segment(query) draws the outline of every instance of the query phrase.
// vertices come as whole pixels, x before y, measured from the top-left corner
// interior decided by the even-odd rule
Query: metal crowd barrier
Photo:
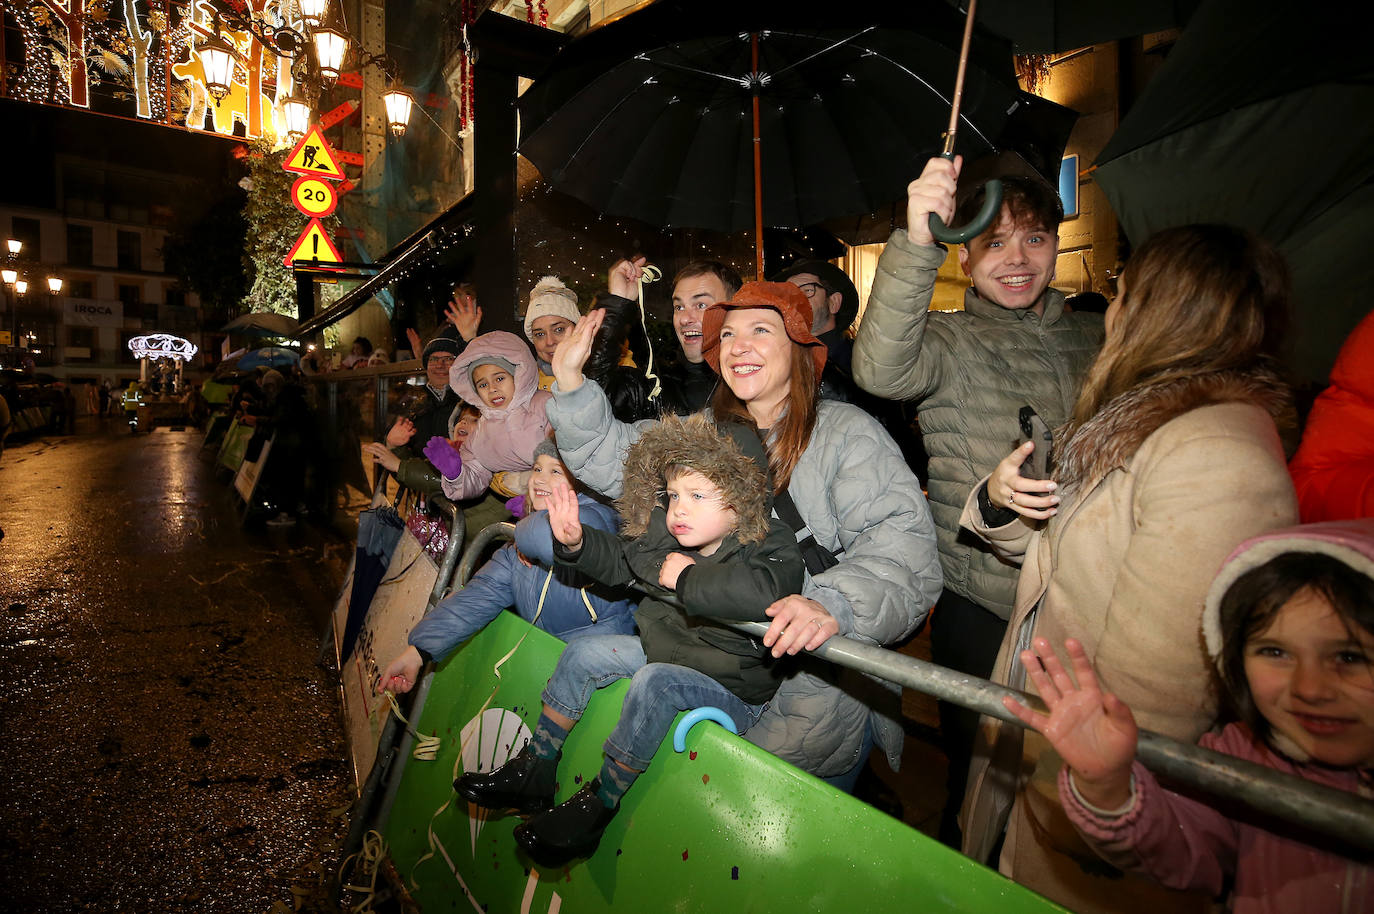
[[[1281,773],[1264,766],[1141,729],[1138,737],[1137,758],[1145,767],[1169,781],[1241,803],[1257,811],[1365,851],[1374,852],[1374,801],[1340,790]],[[1001,705],[1002,696],[1010,696],[1025,704],[1043,707],[1037,700],[1024,693],[926,661],[836,635],[812,653],[829,662],[869,674],[1024,728],[1026,724]],[[769,627],[762,622],[731,623],[731,627],[754,636],[762,636]]]
[[[388,711],[378,742],[377,754],[352,810],[349,831],[345,839],[341,859],[347,859],[360,850],[367,832],[374,822],[384,821],[389,809],[413,739],[395,714]],[[450,579],[464,552],[465,525],[461,507],[443,496],[431,496],[427,502],[439,510],[449,521],[449,537],[426,607],[426,613],[440,602],[448,592]],[[413,693],[414,697],[409,716],[417,715],[433,674],[431,669],[426,668],[421,683]],[[483,530],[468,550],[478,549],[491,540],[490,527]],[[466,583],[467,576],[459,579]]]
[[[1171,782],[1241,803],[1253,810],[1354,848],[1374,852],[1374,801],[1278,772],[1260,765],[1143,730],[1138,736],[1137,757],[1147,768]],[[1001,704],[1003,695],[1037,706],[1039,702],[1027,694],[890,650],[835,635],[812,654],[822,660],[895,683],[1022,727],[1027,726]],[[384,756],[380,752],[368,784],[387,782],[382,801],[367,815],[354,814],[346,855],[360,846],[362,835],[370,828],[382,828],[387,821],[413,740],[392,714],[381,739],[390,743],[399,730],[399,745]],[[514,525],[500,522],[480,531],[453,570],[457,587],[466,583],[487,546],[496,539],[514,539]],[[407,715],[417,720],[436,673],[431,664],[424,669]],[[727,623],[744,633],[760,638],[769,628],[764,622]],[[441,574],[431,606],[439,599],[445,577]],[[357,810],[366,810],[361,799]]]

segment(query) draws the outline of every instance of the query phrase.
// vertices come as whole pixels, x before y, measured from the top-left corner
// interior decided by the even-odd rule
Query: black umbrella
[[[1279,246],[1293,269],[1297,333],[1294,368],[1309,380],[1323,378],[1344,335],[1370,307],[1363,280],[1374,230],[1374,60],[1365,45],[1374,17],[1370,5],[1304,8],[1300,13],[1274,0],[1210,0],[1197,11],[1167,59],[1097,159],[1095,174],[1130,240],[1137,244],[1162,228],[1194,222],[1223,222],[1247,227]]]
[[[964,20],[942,0],[822,9],[774,0],[747,4],[722,0],[661,0],[570,43],[526,92],[521,102],[523,136],[520,148],[552,185],[609,214],[624,215],[659,226],[733,230],[811,225],[833,217],[873,212],[897,198],[941,145],[940,132],[947,122]],[[972,158],[994,151],[1004,124],[1021,103],[1008,44],[977,34],[971,44],[958,137],[959,151]]]

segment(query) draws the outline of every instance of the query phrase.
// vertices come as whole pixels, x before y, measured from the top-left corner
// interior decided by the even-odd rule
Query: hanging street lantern
[[[385,92],[382,97],[386,109],[388,126],[393,134],[398,137],[403,136],[406,131],[413,104],[413,98],[409,92],[393,86]]]
[[[322,81],[331,87],[338,79],[347,50],[348,40],[346,35],[332,28],[318,28],[314,33],[319,68]]]
[[[61,292],[63,285],[63,281],[61,277],[52,276],[47,278],[47,284],[51,294],[55,295]]]
[[[28,288],[28,284],[27,280],[17,279],[13,281],[15,290],[20,296],[26,294]]]
[[[328,0],[300,0],[299,5],[300,14],[306,25],[312,29],[318,28],[325,19],[328,8]]]
[[[200,55],[204,72],[206,89],[215,100],[217,108],[223,98],[228,95],[231,86],[233,67],[234,47],[221,37],[216,27],[215,34],[200,45]]]
[[[282,109],[286,124],[286,133],[291,140],[299,140],[308,130],[312,112],[310,104],[304,99],[297,95],[293,94],[282,101]]]
[[[12,284],[16,283],[18,277],[18,273],[16,269],[6,267],[0,270],[0,279],[6,284]]]
[[[8,250],[11,255],[19,255],[23,245],[22,241],[8,238],[7,243]]]

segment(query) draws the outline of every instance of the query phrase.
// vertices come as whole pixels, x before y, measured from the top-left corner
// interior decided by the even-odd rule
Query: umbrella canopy
[[[537,165],[548,182],[605,213],[628,216],[654,225],[734,231],[755,226],[755,147],[761,154],[762,223],[771,227],[802,227],[833,217],[870,213],[900,197],[931,156],[939,153],[949,111],[964,20],[943,0],[812,8],[773,0],[745,4],[720,0],[660,0],[569,43],[521,98],[522,153]],[[1022,103],[1008,44],[976,34],[965,84],[958,152],[974,157],[992,151],[1009,115]],[[759,99],[758,144],[754,142],[753,101]]]
[[[294,337],[298,333],[299,323],[296,319],[283,314],[272,312],[252,312],[237,317],[222,328],[222,332],[235,332],[249,335]]]
[[[1056,53],[1123,38],[1184,26],[1201,0],[1036,0],[978,0],[976,14],[979,24],[986,29],[1013,42],[1017,54]],[[951,4],[966,9],[967,0],[949,0]]]
[[[1296,330],[1291,366],[1306,379],[1323,379],[1344,336],[1369,308],[1369,295],[1359,280],[1369,257],[1366,239],[1374,235],[1374,58],[1364,46],[1374,15],[1370,6],[1302,8],[1301,14],[1275,0],[1209,0],[1196,13],[1166,61],[1098,158],[1095,175],[1131,241],[1137,244],[1162,228],[1195,222],[1224,222],[1248,228],[1280,247],[1293,270]]]
[[[240,357],[235,367],[240,371],[244,371],[262,367],[274,368],[294,365],[299,362],[300,354],[292,350],[280,347],[266,347],[250,352]]]

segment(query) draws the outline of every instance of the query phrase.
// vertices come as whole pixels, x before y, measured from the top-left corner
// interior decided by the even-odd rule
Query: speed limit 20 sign
[[[297,209],[304,214],[316,218],[322,218],[331,215],[337,207],[338,197],[336,189],[326,181],[309,175],[303,175],[294,182],[292,189],[292,200]]]

